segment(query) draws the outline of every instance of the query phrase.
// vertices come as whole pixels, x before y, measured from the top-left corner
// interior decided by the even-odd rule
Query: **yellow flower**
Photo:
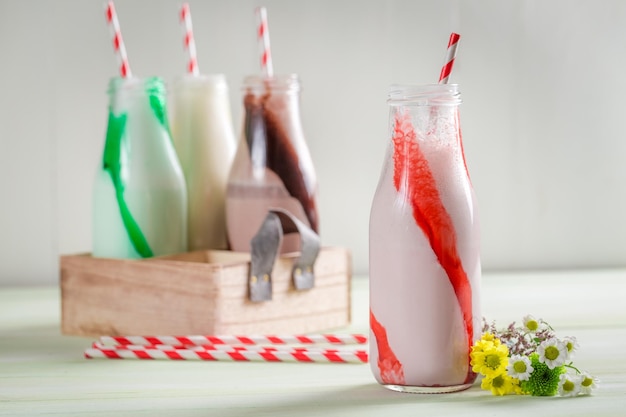
[[[484,333],[481,338],[482,339],[477,340],[472,348],[472,352],[480,352],[491,349],[500,345],[501,344],[500,340],[494,334],[490,333]]]
[[[520,384],[520,380],[516,378],[510,376],[513,388],[512,393],[516,394],[517,395],[524,395],[524,393],[522,389]]]
[[[489,341],[494,343],[495,344],[500,344],[500,340],[498,338],[497,339],[493,333],[484,333],[481,338],[482,341]]]
[[[512,378],[505,373],[501,373],[496,375],[487,376],[482,380],[481,384],[481,388],[487,390],[491,390],[492,394],[500,396],[512,393],[518,393],[519,385],[516,380]]]
[[[493,342],[489,341],[485,341],[481,339],[476,341],[471,350],[472,353],[484,352],[486,350],[492,349],[494,345]]]
[[[490,341],[481,341],[483,340],[475,342],[477,343],[472,347],[472,352],[470,353],[472,370],[480,373],[486,376],[494,377],[502,373],[504,373],[508,364],[508,349],[506,345],[500,344],[496,344]]]
[[[479,339],[489,342],[495,342],[496,340],[500,343],[500,339],[496,338],[496,335],[492,333],[483,333],[482,337]]]

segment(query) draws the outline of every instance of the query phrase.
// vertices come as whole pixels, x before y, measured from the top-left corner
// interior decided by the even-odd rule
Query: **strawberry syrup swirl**
[[[378,360],[377,364],[380,371],[381,380],[386,384],[404,385],[405,383],[403,367],[402,365],[393,352],[389,344],[385,327],[380,324],[370,310],[370,327],[375,337],[378,351]]]
[[[453,287],[461,309],[467,337],[468,353],[473,341],[472,300],[472,289],[457,249],[456,234],[452,220],[441,200],[436,182],[427,160],[419,146],[414,128],[408,114],[397,113],[394,124],[394,130],[392,139],[394,146],[394,186],[398,192],[403,188],[407,199],[413,209],[413,216],[417,224],[421,228],[440,264],[446,273]],[[467,383],[474,377],[468,367]]]

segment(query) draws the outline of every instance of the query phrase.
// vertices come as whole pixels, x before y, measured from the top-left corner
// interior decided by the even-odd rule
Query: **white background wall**
[[[460,82],[464,101],[461,111],[466,154],[481,212],[483,237],[483,265],[485,269],[605,267],[626,265],[626,101],[626,2],[619,0],[578,1],[344,0],[303,1],[273,0],[190,0],[201,71],[225,73],[229,81],[236,132],[241,128],[240,84],[244,76],[259,71],[253,12],[257,5],[267,6],[276,73],[298,72],[303,82],[302,109],[305,132],[319,176],[323,243],[345,246],[353,250],[355,272],[367,272],[368,215],[387,142],[386,88],[392,83],[436,83],[450,31],[458,31],[462,36],[452,82]],[[59,255],[91,250],[91,183],[102,151],[105,130],[108,79],[117,72],[101,0],[0,1],[0,263],[0,284],[57,284]],[[117,0],[116,5],[133,72],[138,75],[159,75],[169,80],[183,72],[185,63],[178,17],[179,0]]]

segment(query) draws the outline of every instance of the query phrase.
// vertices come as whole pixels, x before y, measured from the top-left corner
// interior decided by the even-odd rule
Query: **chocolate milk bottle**
[[[316,196],[317,192],[317,182],[313,163],[304,136],[300,118],[299,103],[300,83],[296,75],[267,77],[251,76],[244,79],[243,100],[245,114],[242,135],[228,180],[226,199],[227,232],[231,250],[249,252],[251,240],[258,230],[270,208],[282,208],[290,212],[317,233],[319,225]],[[297,237],[287,235],[283,241],[282,253],[298,250]]]

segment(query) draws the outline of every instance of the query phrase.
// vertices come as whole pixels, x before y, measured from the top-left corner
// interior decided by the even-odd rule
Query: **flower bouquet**
[[[489,390],[495,395],[517,394],[539,396],[553,396],[557,394],[564,396],[575,396],[581,394],[590,394],[598,385],[598,378],[576,368],[571,360],[578,347],[577,339],[573,337],[557,338],[553,328],[546,322],[529,315],[524,317],[522,326],[515,326],[515,321],[504,329],[498,330],[495,325],[484,321],[482,337],[473,346],[470,354],[472,370],[482,375],[481,389]]]

